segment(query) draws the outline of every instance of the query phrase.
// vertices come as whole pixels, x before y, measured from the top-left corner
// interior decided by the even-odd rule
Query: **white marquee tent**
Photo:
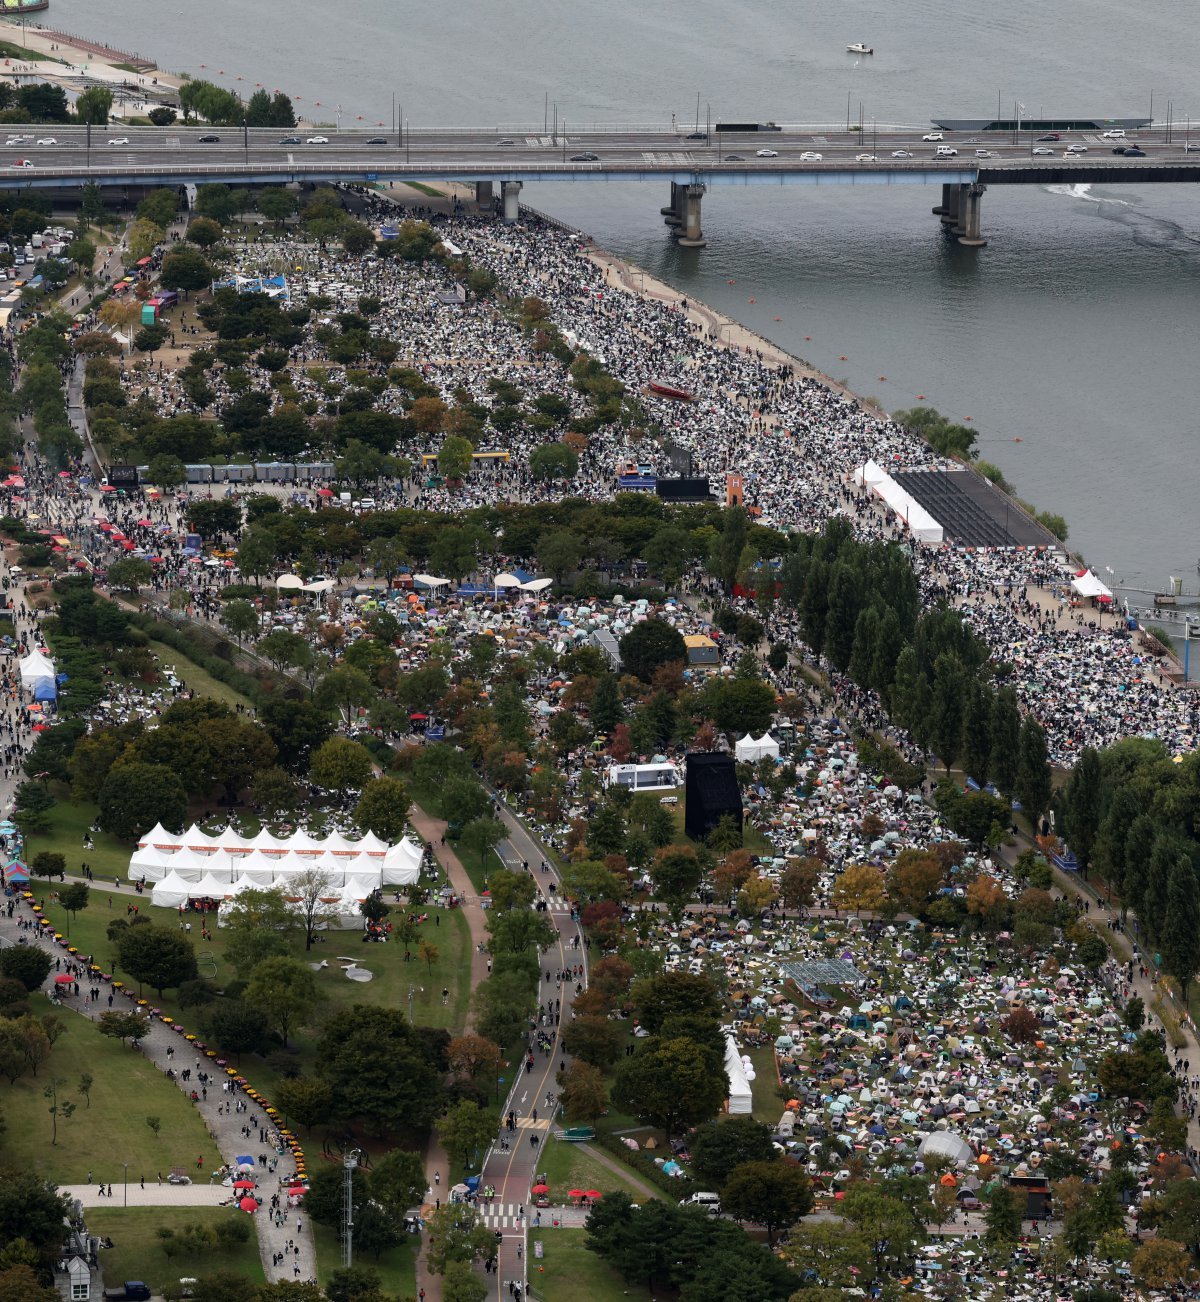
[[[940,544],[945,540],[942,525],[904,489],[874,461],[869,461],[855,471],[854,477],[856,482],[871,488],[908,527],[913,538],[921,543]]]
[[[727,1032],[726,1037],[725,1067],[730,1083],[730,1091],[728,1099],[728,1111],[730,1115],[749,1115],[752,1111],[753,1104],[751,1088],[735,1038]]]
[[[735,757],[738,762],[754,762],[765,757],[778,758],[780,754],[780,746],[767,731],[759,738],[755,739],[749,733],[744,737],[738,740],[735,747]]]

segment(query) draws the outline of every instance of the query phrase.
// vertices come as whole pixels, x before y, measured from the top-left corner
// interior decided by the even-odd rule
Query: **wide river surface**
[[[941,196],[933,187],[714,189],[703,200],[708,249],[692,253],[673,246],[657,212],[668,196],[661,184],[527,185],[522,198],[585,229],[605,246],[737,319],[891,409],[910,406],[919,394],[943,413],[979,427],[981,455],[1001,466],[1023,497],[1068,518],[1072,542],[1107,581],[1106,568],[1135,588],[1161,589],[1173,573],[1195,592],[1200,544],[1197,401],[1200,391],[1200,190],[1175,186],[994,189],[983,198],[984,251],[969,252],[947,242],[929,209]],[[1194,70],[1194,10],[1178,0],[1137,7],[1114,0],[1014,0],[998,7],[856,0],[835,6],[768,0],[549,4],[542,0],[460,0],[449,6],[374,0],[206,0],[198,4],[129,5],[126,0],[54,0],[44,24],[102,40],[248,94],[257,83],[291,93],[303,115],[348,126],[391,124],[394,98],[415,127],[542,124],[544,114],[569,123],[692,123],[698,118],[832,124],[855,118],[926,126],[932,116],[1011,116],[1016,100],[1034,115],[1154,116],[1200,117]],[[872,59],[844,52],[856,40],[876,48]]]

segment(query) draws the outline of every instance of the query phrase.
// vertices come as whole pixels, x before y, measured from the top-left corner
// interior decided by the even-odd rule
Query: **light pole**
[[[410,1026],[414,1024],[414,1001],[416,990],[415,985],[410,984],[408,988],[408,994],[407,996],[408,1002],[409,1022]]]
[[[123,1205],[127,1207],[127,1179],[128,1165],[127,1161],[122,1163],[124,1173],[123,1182]]]

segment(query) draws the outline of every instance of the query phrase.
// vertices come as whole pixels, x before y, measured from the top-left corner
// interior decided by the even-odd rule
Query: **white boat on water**
[[[846,46],[847,52],[859,54],[873,55],[873,48],[861,43],[853,43]]]

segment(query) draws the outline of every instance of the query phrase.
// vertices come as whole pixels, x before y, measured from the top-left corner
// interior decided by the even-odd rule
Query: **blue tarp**
[[[55,701],[57,697],[57,689],[54,682],[48,678],[37,682],[33,690],[34,699],[39,702]]]

